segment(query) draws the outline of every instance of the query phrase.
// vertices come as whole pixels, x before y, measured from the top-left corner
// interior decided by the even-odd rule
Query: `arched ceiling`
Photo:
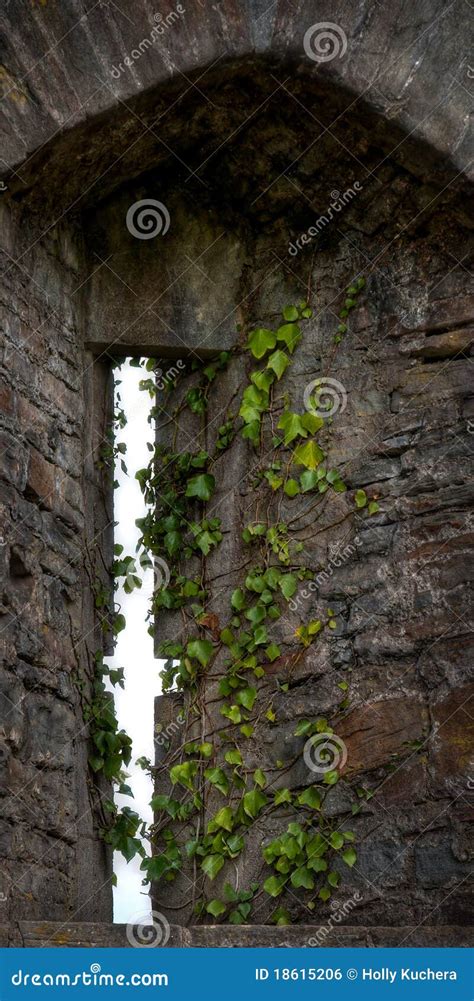
[[[473,11],[467,0],[377,3],[372,0],[291,0],[229,0],[155,3],[151,0],[5,0],[0,15],[2,35],[0,58],[2,161],[0,169],[14,197],[39,195],[40,202],[51,202],[59,212],[96,202],[127,180],[162,165],[196,181],[224,142],[231,154],[234,138],[242,139],[251,124],[270,117],[299,129],[298,152],[315,141],[321,133],[335,135],[335,158],[351,119],[363,118],[367,132],[378,128],[377,143],[384,149],[384,133],[401,141],[415,168],[418,144],[431,148],[437,172],[444,163],[450,179],[469,170],[469,90],[473,84],[469,60],[469,34]],[[338,54],[322,61],[313,57],[329,51],[317,48],[319,24],[333,22]],[[288,165],[288,145],[282,146],[282,169]],[[273,170],[278,167],[275,135]]]

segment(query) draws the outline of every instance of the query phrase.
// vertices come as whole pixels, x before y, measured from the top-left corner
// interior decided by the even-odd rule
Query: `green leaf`
[[[206,907],[206,912],[211,914],[212,916],[216,918],[222,915],[227,910],[226,905],[217,899],[212,899]]]
[[[222,828],[231,833],[233,828],[233,814],[230,807],[222,807],[212,819],[212,824],[219,828]]]
[[[263,771],[258,767],[253,774],[253,779],[256,785],[258,785],[261,789],[265,788],[267,784],[267,780],[265,775]]]
[[[290,790],[286,788],[276,792],[274,797],[274,801],[275,807],[284,803],[291,803],[292,799]]]
[[[245,607],[245,596],[243,591],[241,588],[237,588],[237,589],[233,591],[231,598],[231,605],[234,610],[239,611],[243,610]]]
[[[302,805],[306,805],[314,809],[320,809],[321,803],[321,798],[319,793],[313,787],[309,787],[299,795],[298,799],[298,803]]]
[[[224,795],[228,794],[230,786],[229,778],[221,768],[215,767],[204,770],[204,777]]]
[[[313,489],[317,486],[320,479],[318,475],[318,470],[314,471],[314,470],[305,469],[302,473],[300,477],[300,484],[302,492],[307,492]]]
[[[275,372],[269,371],[268,369],[264,369],[252,373],[250,377],[252,383],[259,389],[267,393],[275,379]]]
[[[212,755],[213,749],[213,745],[209,742],[204,742],[198,746],[198,751],[204,758],[208,758]]]
[[[277,426],[277,428],[282,430],[284,433],[284,440],[285,444],[289,444],[297,437],[307,437],[307,432],[302,424],[300,415],[286,410],[281,416]]]
[[[344,845],[344,837],[338,832],[333,832],[330,837],[330,844],[333,849],[338,850]]]
[[[296,323],[290,322],[279,327],[276,333],[276,339],[285,343],[290,353],[293,353],[301,337],[300,328]]]
[[[254,688],[249,686],[239,692],[236,696],[236,701],[246,709],[250,711],[253,707],[257,694],[257,690]]]
[[[324,420],[319,416],[310,412],[306,412],[301,418],[301,424],[310,434],[314,434],[324,426]]]
[[[284,488],[284,492],[288,497],[292,498],[300,493],[300,487],[298,483],[295,479],[291,478],[286,481]]]
[[[293,574],[285,574],[281,576],[279,583],[279,587],[283,595],[288,602],[295,593],[297,589],[297,577]]]
[[[215,479],[213,475],[209,474],[200,474],[190,478],[187,483],[186,493],[186,497],[195,497],[203,501],[208,501],[211,497],[215,488]]]
[[[264,889],[267,893],[273,897],[276,897],[281,894],[285,884],[285,877],[270,876],[264,883]]]
[[[297,446],[293,454],[293,460],[298,465],[302,465],[311,470],[315,470],[320,463],[324,458],[324,454],[321,449],[313,439]]]
[[[198,765],[194,760],[180,764],[178,764],[171,768],[170,773],[170,777],[172,784],[178,783],[193,791],[193,779],[196,773]]]
[[[364,508],[367,503],[367,496],[364,490],[360,489],[356,491],[354,499],[357,508]]]
[[[290,879],[292,884],[295,888],[303,887],[310,890],[314,888],[314,880],[309,868],[302,866],[292,872]]]
[[[376,513],[380,510],[379,504],[375,500],[371,500],[368,506],[368,512],[369,516],[370,516]]]
[[[250,724],[245,724],[240,727],[241,734],[242,733],[245,737],[249,738],[253,735],[254,727]]]
[[[342,854],[342,858],[347,865],[352,868],[357,860],[357,856],[356,851],[352,848],[347,848]]]
[[[267,363],[267,367],[275,372],[278,379],[280,379],[284,373],[290,362],[288,357],[282,350],[278,349],[269,356]]]
[[[243,798],[243,807],[244,811],[251,819],[255,819],[261,810],[267,803],[267,799],[265,795],[257,789],[255,789],[246,793]]]
[[[251,332],[248,339],[247,346],[251,351],[255,358],[260,359],[265,355],[267,351],[274,348],[276,343],[276,336],[272,331],[266,328],[257,328]]]
[[[339,779],[339,774],[337,770],[330,770],[324,774],[323,782],[326,784],[331,786],[336,784]]]
[[[319,892],[319,896],[322,901],[325,902],[331,897],[331,892],[327,887],[323,887]]]
[[[186,651],[189,657],[197,659],[202,666],[206,667],[210,660],[214,650],[213,644],[207,640],[192,640],[187,643]]]
[[[330,871],[327,876],[327,880],[330,885],[336,889],[340,882],[340,874],[336,871]]]
[[[274,661],[280,656],[281,652],[280,647],[275,643],[271,643],[270,645],[265,648],[265,653],[268,658],[272,663]]]
[[[288,305],[283,308],[282,313],[284,319],[288,322],[293,322],[297,320],[299,316],[298,309],[293,305]]]
[[[224,859],[222,855],[212,854],[204,858],[201,864],[201,868],[205,873],[209,879],[213,880],[224,865]]]

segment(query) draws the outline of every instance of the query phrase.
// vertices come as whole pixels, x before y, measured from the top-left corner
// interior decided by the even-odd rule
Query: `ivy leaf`
[[[256,785],[258,785],[261,789],[265,788],[267,784],[267,780],[265,775],[263,771],[258,767],[253,774],[253,778]]]
[[[300,487],[298,483],[295,479],[291,478],[285,483],[284,492],[288,497],[292,498],[300,493]]]
[[[330,871],[327,876],[327,881],[332,887],[337,888],[340,882],[340,876],[339,872],[335,871]]]
[[[254,688],[249,686],[239,692],[236,696],[236,701],[246,709],[250,711],[253,707],[257,694],[257,690]]]
[[[253,734],[254,728],[251,724],[245,724],[240,727],[241,734],[242,733],[246,738],[250,738]]]
[[[285,883],[285,877],[270,876],[264,883],[264,889],[267,893],[273,897],[280,895],[283,890]]]
[[[278,379],[280,380],[290,362],[288,357],[282,350],[278,349],[269,356],[266,367],[274,371]]]
[[[313,787],[309,787],[299,795],[298,799],[298,803],[302,805],[306,805],[314,809],[320,809],[321,803],[321,798],[318,792]]]
[[[367,496],[363,488],[356,491],[354,499],[357,508],[359,509],[365,507],[367,503]]]
[[[217,767],[213,767],[205,770],[204,777],[224,795],[227,795],[229,791],[230,785],[229,779],[223,770]]]
[[[285,343],[290,353],[293,353],[301,337],[300,329],[297,323],[289,322],[279,327],[276,333],[276,339]]]
[[[255,630],[253,634],[253,638],[255,645],[262,645],[267,643],[268,641],[267,633],[266,629],[264,625],[259,625]]]
[[[369,503],[368,508],[368,512],[369,516],[370,516],[376,513],[380,510],[379,504],[375,501],[373,500]]]
[[[324,454],[321,449],[314,440],[313,440],[303,443],[297,446],[293,454],[293,459],[296,464],[305,466],[308,469],[315,470],[320,463],[324,458]]]
[[[314,470],[305,469],[302,473],[300,477],[300,484],[302,492],[308,492],[316,487],[320,478],[318,475],[318,470],[314,471]]]
[[[216,918],[222,915],[226,910],[226,905],[217,899],[212,899],[206,907],[206,912],[211,914],[212,916]]]
[[[215,488],[215,479],[213,475],[209,474],[200,474],[190,478],[187,483],[186,493],[186,497],[195,497],[203,501],[208,501],[211,497]]]
[[[323,887],[319,892],[319,896],[322,901],[325,902],[331,897],[331,892],[327,887]]]
[[[193,791],[193,779],[197,770],[197,762],[193,761],[189,761],[182,764],[178,764],[171,768],[170,773],[170,778],[173,785],[178,783]]]
[[[309,868],[302,866],[292,872],[290,879],[292,884],[295,888],[303,887],[310,890],[314,888],[314,880]]]
[[[333,832],[330,837],[330,843],[333,849],[338,850],[344,845],[344,837],[338,832]]]
[[[291,916],[287,909],[279,906],[273,914],[271,919],[273,923],[278,926],[282,926],[291,925]]]
[[[276,806],[280,805],[284,803],[292,803],[291,791],[287,788],[278,791],[275,793],[274,802]]]
[[[232,608],[236,611],[242,611],[245,607],[245,596],[243,591],[241,588],[237,588],[237,589],[233,591],[231,598],[231,604]]]
[[[238,766],[242,764],[242,757],[240,751],[236,748],[229,751],[225,754],[225,761],[229,764]]]
[[[301,417],[299,414],[289,411],[285,411],[281,416],[277,426],[277,428],[282,430],[284,433],[284,441],[287,445],[297,437],[307,437],[307,432],[301,422]]]
[[[253,384],[259,389],[267,393],[275,379],[275,372],[263,369],[252,373],[250,377]]]
[[[299,315],[298,310],[294,305],[288,305],[283,308],[282,313],[284,319],[289,322],[293,322],[297,320]]]
[[[222,855],[212,854],[205,857],[201,863],[201,867],[209,879],[213,880],[224,865],[224,859]]]
[[[222,828],[230,833],[232,832],[233,826],[233,815],[230,807],[222,807],[213,818],[211,822],[212,826],[214,827]]]
[[[324,421],[321,417],[315,414],[308,412],[302,416],[301,421],[302,426],[306,429],[309,433],[314,434],[324,426]]]
[[[287,601],[289,601],[295,593],[297,589],[297,577],[293,574],[283,574],[279,581],[279,585],[281,592]]]
[[[186,651],[189,657],[197,659],[204,669],[209,662],[213,653],[214,648],[212,643],[207,640],[192,640],[187,643]]]
[[[274,661],[280,656],[281,652],[280,647],[275,643],[273,642],[265,649],[265,653],[268,658],[272,663]]]
[[[356,852],[353,848],[349,848],[341,854],[344,861],[348,866],[352,868],[357,860],[357,856]]]
[[[251,332],[248,339],[247,346],[250,350],[255,358],[260,359],[265,355],[267,351],[275,347],[276,341],[276,336],[272,331],[266,328],[258,328]]]
[[[267,803],[267,797],[258,789],[254,789],[245,794],[242,802],[244,811],[250,819],[255,819],[261,810]]]

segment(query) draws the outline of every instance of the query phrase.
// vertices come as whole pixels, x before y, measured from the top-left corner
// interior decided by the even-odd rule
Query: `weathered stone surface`
[[[399,927],[370,927],[335,924],[331,927],[307,924],[299,927],[272,927],[260,925],[250,927],[222,926],[204,926],[186,929],[179,926],[171,926],[166,948],[218,948],[233,947],[256,948],[261,947],[316,948],[320,945],[327,947],[445,947],[471,947],[474,940],[469,929],[459,926],[438,926],[426,925]],[[0,926],[0,945],[35,947],[74,947],[118,948],[131,946],[127,934],[127,926],[118,924],[66,923],[20,921],[16,930],[9,931],[7,926]],[[153,936],[153,927],[148,930]]]
[[[332,424],[328,459],[349,485],[315,520],[310,501],[284,502],[268,514],[287,520],[296,510],[302,562],[316,573],[318,588],[301,592],[275,628],[283,653],[259,682],[277,722],[262,721],[248,746],[249,761],[269,775],[269,789],[299,789],[312,780],[294,727],[300,716],[324,714],[348,745],[347,769],[325,803],[326,816],[354,829],[360,861],[345,877],[343,894],[363,894],[350,927],[332,932],[336,944],[462,944],[469,905],[466,876],[469,806],[465,799],[469,753],[464,733],[470,615],[466,587],[469,578],[472,379],[469,359],[474,301],[468,267],[467,163],[467,22],[465,1],[429,4],[421,17],[398,2],[392,5],[283,3],[268,8],[229,1],[193,9],[123,69],[116,68],[153,27],[145,0],[123,0],[122,8],[93,6],[77,19],[74,4],[6,5],[2,83],[7,191],[2,197],[2,446],[0,454],[2,672],[0,676],[1,871],[1,921],[9,922],[11,943],[124,944],[124,929],[73,922],[111,919],[111,859],[100,838],[102,789],[93,791],[81,693],[89,693],[95,652],[102,640],[92,587],[95,578],[108,587],[114,505],[96,463],[111,414],[111,357],[133,350],[171,359],[204,355],[240,341],[237,324],[274,323],[280,308],[313,292],[314,315],[281,385],[301,411],[306,384],[323,375],[344,383],[349,403]],[[207,626],[214,639],[226,618],[228,590],[242,581],[247,558],[241,544],[241,526],[255,516],[260,497],[252,448],[241,440],[221,462],[223,476],[211,509],[227,526],[222,549],[205,567],[218,592]],[[297,925],[279,930],[269,925],[275,902],[265,899],[248,928],[173,927],[173,944],[305,944],[308,910],[295,893],[286,902]],[[177,448],[211,447],[222,417],[235,413],[246,375],[244,358],[238,357],[215,389],[205,432],[193,415],[179,418]],[[255,823],[237,867],[239,886],[268,875],[260,847],[294,816],[284,808],[278,817]],[[303,36],[316,18],[339,23],[347,40],[347,52],[322,64],[304,55]],[[135,238],[125,222],[130,205],[152,196],[170,212],[170,230],[149,241]],[[156,891],[157,906],[175,922],[194,921],[187,873]],[[335,611],[338,628],[302,657],[295,647],[294,627],[329,607]],[[163,737],[179,750],[181,698],[172,696],[157,702],[157,766],[163,761]],[[355,201],[295,255],[291,249],[329,203],[358,179]],[[362,272],[368,285],[337,353],[333,337],[346,286]],[[222,729],[214,700],[220,660],[206,686],[200,736]],[[357,486],[380,502],[380,514],[346,519]],[[158,641],[177,632],[177,616],[157,625]],[[341,705],[341,681],[349,681],[350,705]],[[226,875],[212,889],[202,881],[198,889],[218,896]],[[314,929],[332,913],[321,903]],[[193,385],[191,374],[173,401]]]

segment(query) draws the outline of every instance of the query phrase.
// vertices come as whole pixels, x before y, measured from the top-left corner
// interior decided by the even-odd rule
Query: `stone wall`
[[[3,205],[2,209],[2,328],[1,563],[1,767],[0,908],[4,919],[43,917],[79,919],[86,914],[102,919],[111,918],[110,860],[97,833],[104,814],[93,810],[93,794],[87,762],[87,731],[82,714],[81,693],[87,698],[93,666],[93,652],[102,641],[95,618],[92,585],[96,575],[105,576],[98,549],[107,550],[107,524],[111,524],[111,508],[106,512],[94,463],[105,426],[104,374],[83,353],[82,315],[76,291],[82,280],[80,233],[72,226],[61,226],[36,242],[35,233],[18,212]]]
[[[214,466],[218,487],[205,515],[221,517],[224,539],[216,555],[207,558],[201,571],[215,598],[209,602],[209,638],[216,639],[229,618],[229,594],[243,583],[252,556],[241,540],[243,527],[254,520],[295,520],[304,548],[297,562],[323,575],[316,593],[300,587],[295,608],[271,627],[282,653],[259,684],[258,705],[271,705],[277,717],[274,725],[258,716],[254,737],[239,744],[247,768],[263,768],[269,782],[266,794],[288,787],[294,792],[315,781],[303,758],[304,739],[293,736],[299,719],[326,717],[348,749],[343,779],[326,797],[324,812],[337,826],[355,831],[359,860],[351,871],[342,865],[343,880],[334,897],[341,905],[359,895],[347,923],[365,925],[464,924],[469,914],[469,822],[472,818],[472,724],[469,714],[473,696],[469,551],[472,541],[472,353],[474,313],[472,280],[458,259],[470,240],[464,225],[464,197],[452,192],[443,196],[391,156],[376,177],[364,177],[363,190],[312,246],[310,240],[295,256],[289,249],[324,210],[324,195],[331,182],[341,191],[350,171],[343,154],[329,162],[320,149],[294,173],[294,196],[275,188],[243,238],[245,262],[233,315],[248,331],[253,325],[274,326],[281,307],[310,295],[314,313],[278,389],[290,393],[293,408],[302,413],[304,388],[319,376],[336,378],[347,389],[347,409],[335,415],[328,437],[328,466],[338,468],[350,492],[335,496],[313,519],[314,498],[268,501],[255,476],[265,459],[240,439]],[[261,848],[299,816],[292,806],[253,823],[244,852],[211,883],[191,863],[175,881],[155,887],[155,904],[172,922],[194,923],[193,903],[200,896],[222,899],[225,881],[243,888],[272,874],[261,858]],[[171,739],[168,755],[160,736],[157,748],[157,791],[178,794],[166,779],[167,762],[179,760],[186,739],[212,740],[221,765],[230,733],[219,713],[220,700],[211,675],[201,682],[202,717],[186,731],[175,723],[183,702],[175,695],[157,699],[156,728]],[[183,449],[213,448],[217,426],[237,411],[246,380],[244,359],[238,357],[211,392],[206,432],[196,417],[180,415],[177,442]],[[270,921],[276,906],[283,904],[297,923],[311,919],[302,892],[293,891],[276,900],[261,896],[249,920],[259,924]],[[368,284],[351,318],[349,330],[336,352],[333,338],[348,283],[362,273]],[[337,630],[323,635],[303,656],[293,631],[302,622],[324,617],[327,606],[336,612]],[[163,612],[157,622],[157,641],[196,633],[190,616]],[[379,500],[379,514],[349,516],[356,488]],[[195,377],[189,376],[165,402],[165,441],[173,414]],[[234,262],[223,261],[208,277],[229,289],[234,281]],[[215,792],[202,815],[202,827],[227,800]],[[349,705],[340,711],[340,681],[350,682]],[[318,903],[315,919],[328,920],[332,907]],[[357,134],[345,136],[352,151],[363,144]],[[220,654],[211,672],[219,676],[226,657]],[[367,167],[384,158],[372,146]],[[255,128],[264,148],[268,135],[258,122]],[[247,155],[254,145],[250,128],[244,142]],[[239,198],[239,176],[232,177],[234,200]],[[359,803],[361,811],[352,818],[352,805]],[[159,828],[170,822],[159,813]],[[180,837],[193,837],[189,826]]]
[[[237,323],[269,322],[285,303],[311,296],[314,313],[285,382],[298,409],[305,385],[320,374],[337,377],[348,391],[348,406],[332,425],[330,458],[351,488],[315,524],[295,500],[287,511],[300,513],[305,562],[329,572],[318,592],[302,599],[305,618],[331,604],[339,627],[292,668],[296,614],[279,623],[282,654],[261,684],[275,705],[277,726],[261,725],[251,747],[252,761],[271,771],[276,758],[295,759],[285,780],[293,789],[306,782],[294,721],[313,712],[333,717],[349,751],[345,780],[333,790],[325,808],[339,823],[359,787],[379,790],[351,822],[359,845],[359,863],[346,877],[340,900],[359,890],[363,900],[350,918],[357,926],[456,925],[465,921],[469,761],[466,739],[470,625],[466,591],[473,406],[470,376],[473,312],[469,267],[468,24],[465,1],[418,4],[415,17],[403,4],[281,2],[272,6],[230,0],[188,10],[184,20],[117,78],[112,69],[151,31],[147,0],[122,0],[119,8],[10,0],[3,17],[1,81],[3,278],[1,295],[3,346],[1,494],[2,635],[1,826],[0,920],[108,920],[111,912],[110,861],[98,834],[104,816],[88,775],[83,707],[100,638],[92,590],[96,576],[109,585],[112,499],[95,463],[110,414],[110,357],[144,352],[168,358],[201,357],[235,343]],[[241,441],[225,466],[225,489],[215,500],[229,531],[220,554],[205,567],[209,577],[232,570],[212,612],[226,615],[228,589],[242,577],[241,525],[258,496],[248,473],[252,453]],[[170,232],[157,241],[136,241],[124,224],[128,207],[144,196],[161,199],[171,214]],[[320,64],[303,52],[303,34],[316,21],[336,20],[345,29],[345,55]],[[356,273],[368,280],[348,335],[335,354],[332,339],[343,289]],[[239,357],[218,386],[203,439],[211,442],[215,423],[237,397],[245,379],[244,360]],[[191,920],[186,877],[155,892],[157,908],[183,923]],[[357,184],[357,197],[309,244],[300,240],[334,197]],[[358,486],[379,497],[380,514],[343,521],[348,500]],[[261,875],[260,846],[271,830],[256,824],[238,878]],[[157,724],[174,720],[177,696],[157,702]],[[340,679],[350,679],[350,705],[337,715]],[[215,718],[212,678],[202,689],[210,724]],[[185,448],[197,425],[180,419],[177,439]],[[309,920],[299,899],[287,901],[297,923]],[[268,901],[251,919],[262,923],[270,917]],[[177,628],[157,622],[158,642]],[[337,565],[334,547],[351,550]]]

